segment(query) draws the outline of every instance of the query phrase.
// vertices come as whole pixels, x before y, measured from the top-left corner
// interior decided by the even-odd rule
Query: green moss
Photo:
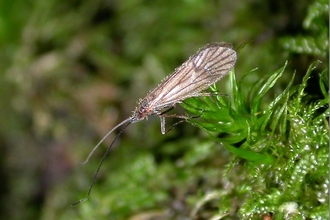
[[[274,217],[283,215],[296,216],[292,219],[310,218],[319,209],[319,216],[325,219],[328,213],[323,211],[328,205],[327,189],[328,183],[328,159],[329,151],[328,144],[329,140],[328,133],[328,94],[324,93],[323,99],[315,101],[310,100],[304,91],[308,83],[312,70],[316,68],[318,62],[311,64],[300,86],[292,87],[290,82],[285,90],[274,99],[265,110],[260,109],[262,98],[275,84],[284,71],[285,66],[272,75],[260,81],[264,82],[259,84],[253,90],[255,94],[253,99],[249,101],[250,107],[240,90],[232,74],[231,80],[233,89],[231,98],[217,96],[207,97],[201,100],[196,99],[186,102],[185,108],[192,113],[202,112],[200,119],[193,119],[192,123],[208,132],[215,141],[219,142],[244,163],[247,170],[238,182],[234,183],[236,188],[242,185],[250,185],[251,191],[246,194],[246,199],[239,210],[240,216],[245,219],[272,213]],[[319,87],[328,88],[321,77]],[[295,207],[293,214],[284,207]]]

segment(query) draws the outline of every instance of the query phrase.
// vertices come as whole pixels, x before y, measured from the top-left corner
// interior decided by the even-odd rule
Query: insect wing
[[[223,77],[227,75],[234,66],[237,58],[236,52],[232,49],[231,45],[224,43],[214,43],[212,44],[208,44],[189,59],[193,63],[196,72],[202,71],[201,75],[205,74],[205,80],[209,79],[210,83],[209,86],[218,81]]]
[[[174,71],[174,73],[165,78],[158,86],[147,95],[146,99],[148,99],[149,105],[154,107],[156,109],[160,109],[171,106],[187,98],[201,96],[200,92],[212,85],[228,74],[230,70],[234,67],[237,57],[236,53],[229,44],[223,43],[213,43],[205,46],[192,56],[183,64]]]

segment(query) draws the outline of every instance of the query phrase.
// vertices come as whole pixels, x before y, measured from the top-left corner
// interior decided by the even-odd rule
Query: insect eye
[[[148,108],[148,103],[147,99],[144,99],[141,103],[141,107],[145,109],[146,108]]]

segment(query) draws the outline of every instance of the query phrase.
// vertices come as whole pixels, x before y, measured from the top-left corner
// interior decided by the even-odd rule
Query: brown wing
[[[174,71],[174,73],[165,78],[156,88],[149,92],[145,99],[148,99],[149,107],[155,109],[161,109],[175,104],[187,98],[199,96],[201,91],[203,91],[211,85],[215,83],[228,74],[230,70],[234,67],[237,57],[236,53],[229,44],[223,43],[213,43],[207,45],[199,50],[197,53],[192,56],[184,63]]]

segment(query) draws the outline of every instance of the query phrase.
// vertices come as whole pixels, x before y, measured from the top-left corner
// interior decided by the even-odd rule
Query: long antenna
[[[107,150],[103,156],[101,160],[95,173],[92,181],[90,186],[86,197],[72,204],[71,203],[71,207],[75,206],[81,203],[86,201],[89,197],[92,189],[97,177],[101,167],[105,159],[109,153],[111,149],[111,148],[117,139],[121,136],[124,131],[132,122],[129,120],[127,120],[132,118],[128,118],[115,127],[116,128],[124,123],[128,121],[128,122],[119,132],[111,143],[107,149]],[[111,132],[111,131],[105,136],[106,138]],[[102,141],[104,139],[103,137]],[[113,128],[112,130],[114,130]],[[93,150],[94,152],[94,149]]]
[[[166,134],[165,125],[165,117],[172,117],[169,115],[164,115],[161,111],[166,108],[173,107],[187,98],[204,96],[209,94],[203,91],[227,75],[233,69],[237,59],[237,54],[230,44],[222,42],[220,43],[211,43],[202,48],[179,67],[170,75],[165,78],[159,85],[148,93],[144,99],[140,99],[139,103],[132,116],[126,119],[117,125],[109,132],[101,140],[93,149],[83,164],[87,163],[100,144],[116,129],[120,126],[124,125],[124,127],[114,138],[103,157],[96,171],[86,197],[71,205],[73,206],[85,201],[89,198],[91,191],[102,164],[114,143],[128,126],[133,123],[146,119],[151,115],[159,115],[161,122],[161,130],[162,134]],[[190,119],[185,116],[176,117],[186,119]]]
[[[112,132],[125,123],[132,120],[132,117],[130,117],[126,119],[117,125],[104,136],[97,145],[96,145],[88,156],[87,159],[81,164],[86,164],[89,160],[91,156],[92,156],[95,151],[99,146]],[[127,127],[126,125],[125,128]],[[130,122],[129,124],[131,124]],[[113,145],[113,142],[112,143]]]

